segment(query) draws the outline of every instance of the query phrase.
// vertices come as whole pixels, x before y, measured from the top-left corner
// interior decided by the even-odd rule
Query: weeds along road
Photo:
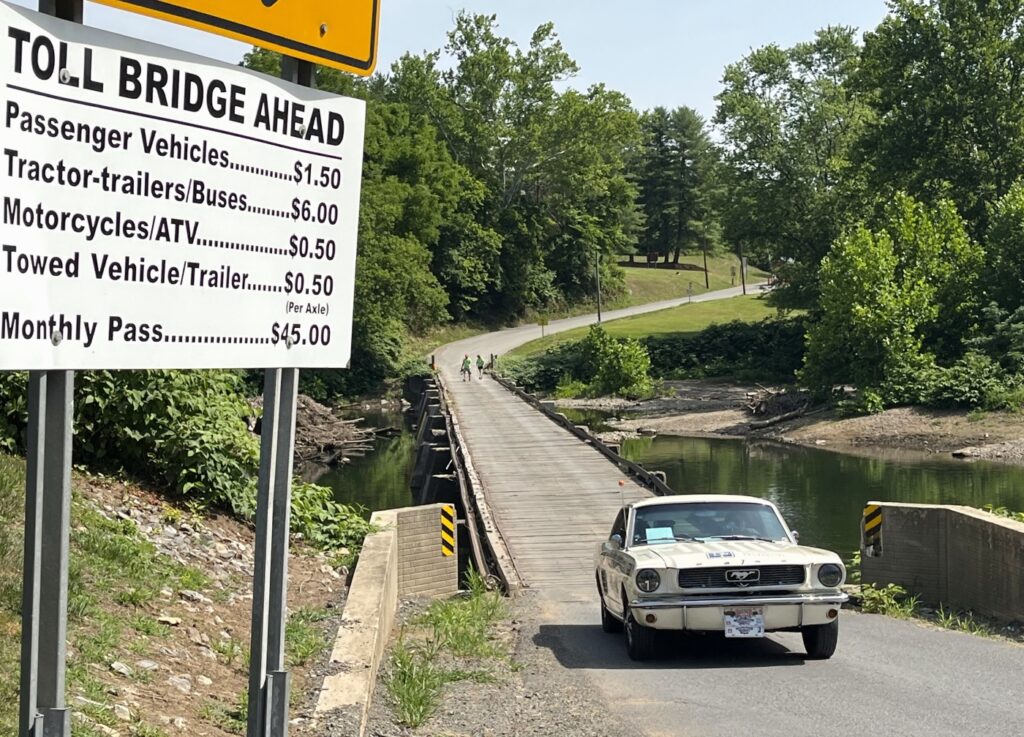
[[[661,655],[650,663],[637,664],[627,658],[622,636],[602,633],[591,560],[582,550],[594,550],[612,519],[605,509],[580,508],[566,524],[562,575],[535,581],[529,594],[537,625],[534,645],[552,651],[557,666],[582,675],[613,713],[631,726],[634,733],[657,737],[699,735],[709,737],[754,733],[764,737],[879,734],[906,737],[1019,737],[1024,723],[1024,700],[1019,696],[1024,677],[1024,647],[1003,641],[937,629],[916,622],[850,612],[842,613],[839,649],[830,661],[805,661],[799,634],[774,634],[760,641],[726,641],[719,637],[665,637]],[[506,408],[510,395],[490,380],[461,382],[457,371],[463,355],[503,354],[541,334],[538,326],[527,326],[486,334],[447,345],[435,353],[440,370],[448,381],[456,405],[489,409],[488,430],[497,439],[534,434],[551,439],[542,424],[531,431],[521,426],[534,420],[512,403]],[[680,299],[605,313],[606,321],[685,303]],[[589,315],[552,322],[545,331],[553,333],[591,324],[596,317]],[[737,288],[695,296],[694,303],[739,295]],[[574,482],[574,468],[559,468],[560,483],[571,494]],[[525,451],[520,466],[530,472],[539,462]]]

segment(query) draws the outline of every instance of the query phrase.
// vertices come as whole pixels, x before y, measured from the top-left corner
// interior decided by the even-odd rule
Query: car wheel
[[[605,603],[603,595],[600,597],[601,615],[601,620],[602,630],[606,633],[620,633],[624,630],[622,621],[615,617],[608,609]]]
[[[809,659],[828,659],[832,657],[836,649],[838,640],[838,619],[826,625],[805,626],[801,631],[803,641]]]
[[[631,611],[627,609],[624,626],[626,638],[627,653],[632,660],[641,661],[650,659],[654,654],[657,634],[656,630],[644,626],[637,622],[633,616]]]

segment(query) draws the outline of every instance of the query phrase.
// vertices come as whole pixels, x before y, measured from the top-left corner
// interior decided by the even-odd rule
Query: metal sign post
[[[285,669],[285,630],[287,619],[287,591],[291,487],[299,369],[266,369],[265,374],[258,499],[250,658],[249,707],[246,737],[287,737],[290,688],[290,675]],[[312,63],[283,57],[281,78],[302,86],[313,87],[314,69]]]
[[[69,540],[70,536],[72,420],[74,372],[70,371],[30,371],[24,551],[19,732],[20,737],[71,737],[70,713],[65,704],[68,566]],[[39,0],[40,12],[78,23],[82,22],[83,0]],[[64,338],[58,330],[50,338],[56,345]]]
[[[286,620],[287,569],[290,496],[298,374],[298,369],[269,369],[265,371],[264,406],[261,435],[261,455],[257,507],[250,660],[248,737],[287,737],[289,677],[285,669],[284,636]]]
[[[70,489],[73,387],[73,371],[32,371],[30,377],[22,625],[22,643],[19,736],[27,737],[67,737],[70,733],[70,717],[65,705],[65,667],[66,653],[68,561],[71,497]]]

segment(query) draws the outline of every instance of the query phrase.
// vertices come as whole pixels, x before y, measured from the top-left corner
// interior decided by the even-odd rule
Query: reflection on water
[[[413,460],[414,436],[403,420],[403,414],[396,412],[374,412],[360,411],[355,413],[346,413],[349,419],[360,417],[365,418],[364,426],[376,428],[395,428],[401,430],[400,434],[392,438],[381,438],[376,441],[376,450],[361,458],[353,458],[350,464],[331,470],[316,480],[318,484],[333,488],[336,501],[346,504],[358,504],[366,509],[366,515],[376,510],[409,506],[413,503],[409,487],[409,482]]]
[[[567,407],[558,406],[557,411],[563,415],[574,424],[588,427],[592,433],[612,432],[616,429],[608,424],[609,419],[614,417],[615,415],[605,410]]]
[[[800,531],[803,544],[829,548],[846,557],[859,546],[859,521],[865,504],[868,500],[939,504],[961,504],[980,508],[987,503],[1024,511],[1024,468],[985,462],[968,463],[943,456],[859,457],[819,449],[769,443],[748,443],[744,440],[663,437],[628,439],[622,444],[622,455],[651,469],[666,472],[668,485],[680,493],[744,493],[769,499],[779,507],[791,527]]]

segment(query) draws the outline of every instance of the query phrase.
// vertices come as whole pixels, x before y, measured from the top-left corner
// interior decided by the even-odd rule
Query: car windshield
[[[762,504],[741,502],[694,502],[644,506],[636,508],[632,544],[655,544],[680,540],[691,540],[704,541],[715,539],[760,539],[774,541],[788,541],[787,534],[777,515],[771,507]]]

